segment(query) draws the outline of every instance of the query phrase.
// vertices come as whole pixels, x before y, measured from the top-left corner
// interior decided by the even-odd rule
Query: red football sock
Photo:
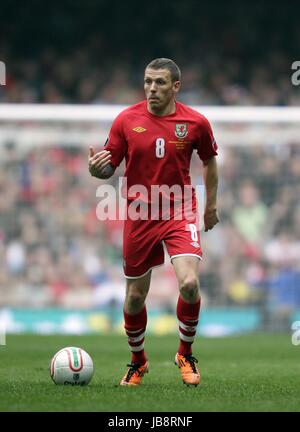
[[[129,347],[132,353],[132,362],[138,363],[142,365],[147,361],[144,349],[144,340],[147,321],[147,315],[146,306],[144,306],[142,310],[137,314],[133,315],[129,314],[124,311],[124,317],[125,323],[124,327],[128,337],[128,341]]]
[[[179,295],[177,306],[177,316],[179,323],[180,344],[179,346],[178,353],[182,355],[187,355],[192,354],[192,346],[196,333],[199,316],[201,300],[200,298],[196,303],[192,304],[186,303]]]

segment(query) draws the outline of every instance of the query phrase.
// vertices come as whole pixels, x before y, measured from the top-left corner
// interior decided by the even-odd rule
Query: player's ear
[[[179,81],[175,81],[173,84],[173,88],[176,93],[179,91],[181,84],[181,82]]]

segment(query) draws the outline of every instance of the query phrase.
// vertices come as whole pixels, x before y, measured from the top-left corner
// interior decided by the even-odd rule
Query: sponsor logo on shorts
[[[196,248],[199,248],[200,246],[201,245],[197,242],[191,242],[190,244]]]

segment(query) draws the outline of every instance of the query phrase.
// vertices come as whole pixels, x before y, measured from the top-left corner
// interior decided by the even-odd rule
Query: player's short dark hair
[[[181,72],[179,68],[176,63],[172,60],[167,58],[158,58],[153,60],[146,66],[146,70],[148,68],[157,70],[160,69],[165,69],[169,70],[171,76],[172,82],[179,81],[181,80]]]

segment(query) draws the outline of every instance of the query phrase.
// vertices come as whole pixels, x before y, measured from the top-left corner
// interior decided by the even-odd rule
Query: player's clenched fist
[[[88,161],[89,165],[89,171],[92,176],[103,179],[108,178],[112,175],[114,171],[110,164],[111,160],[111,154],[109,151],[103,150],[99,152],[95,153],[94,147],[90,147],[89,152],[89,157]]]
[[[204,218],[205,232],[206,232],[212,229],[219,221],[219,220],[216,209],[206,209],[204,214]]]

